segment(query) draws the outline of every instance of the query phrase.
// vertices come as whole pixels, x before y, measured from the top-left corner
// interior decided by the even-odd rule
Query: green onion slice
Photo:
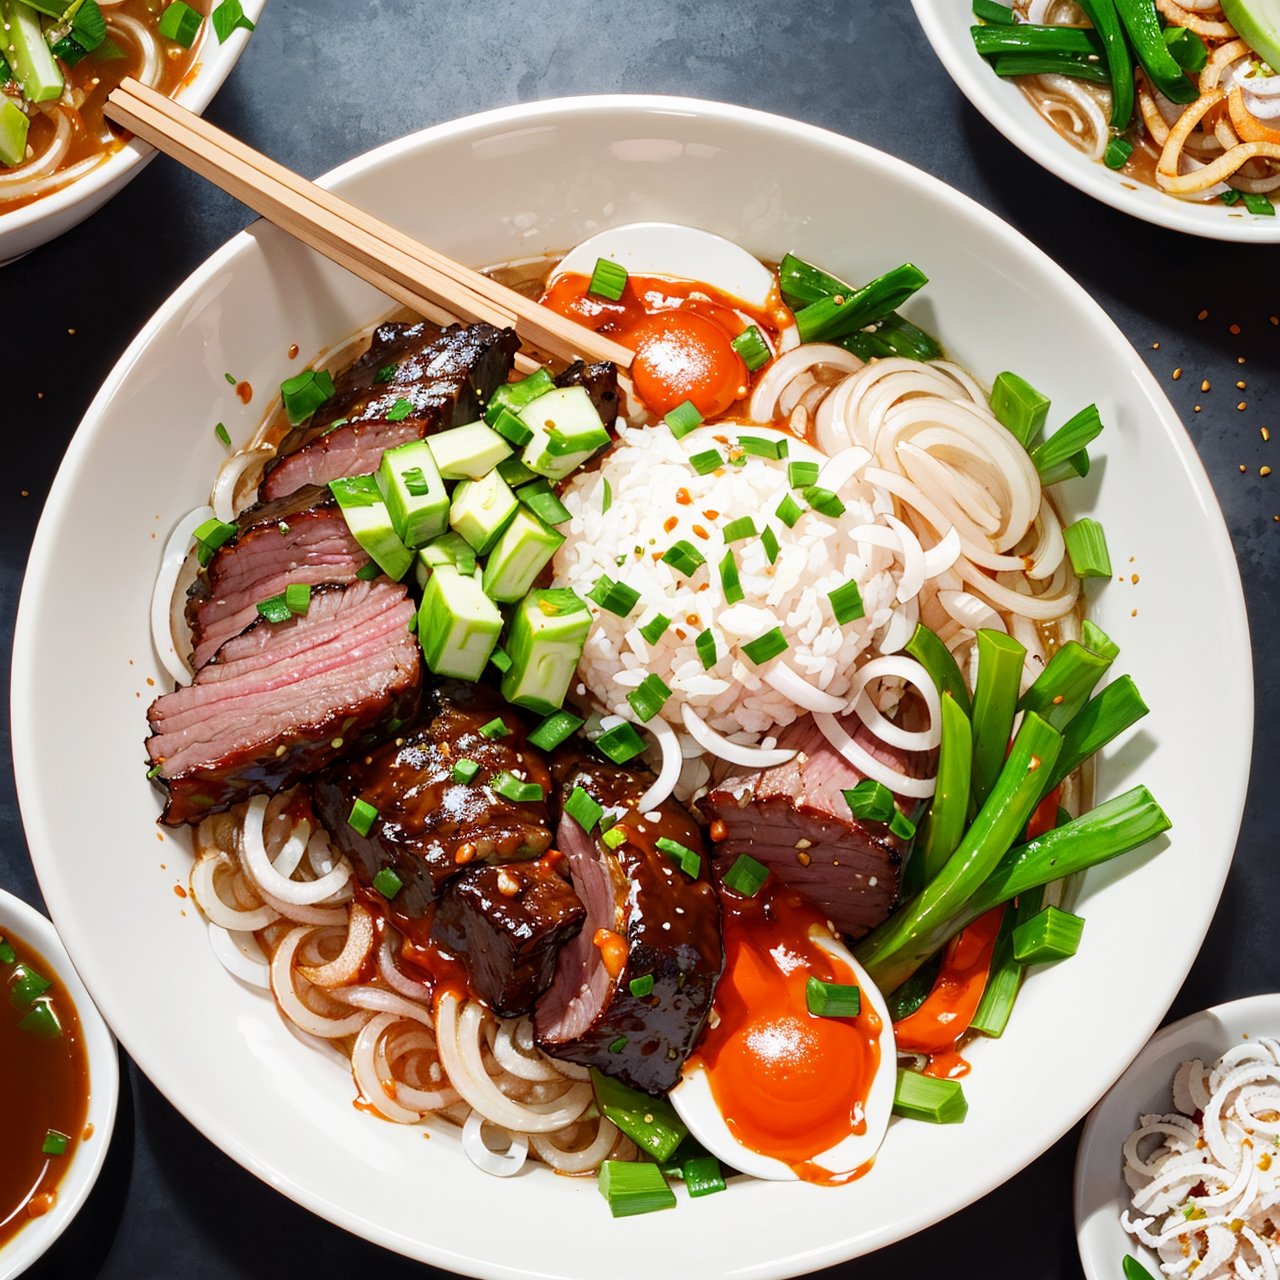
[[[775,627],[741,646],[743,652],[754,664],[761,665],[786,651],[789,644],[780,627]]]
[[[604,258],[598,258],[589,282],[587,292],[592,295],[615,301],[621,300],[628,278],[628,272],[621,265]]]
[[[703,417],[691,401],[686,400],[665,415],[664,420],[674,435],[678,439],[689,433],[703,422]]]
[[[662,555],[661,560],[670,565],[686,577],[692,576],[697,569],[706,563],[705,556],[690,542],[682,539],[677,541]]]
[[[584,720],[564,710],[559,710],[546,717],[528,736],[529,743],[544,751],[553,750],[567,740],[584,725]]]
[[[713,448],[694,454],[689,457],[690,464],[699,475],[705,475],[725,465],[724,459],[718,450]]]
[[[816,1016],[836,1018],[857,1016],[861,1010],[861,991],[856,985],[827,982],[810,976],[806,983],[806,1004],[808,1011]]]
[[[501,771],[490,783],[493,791],[507,799],[517,803],[542,801],[545,797],[544,789],[541,784],[523,781],[508,771]]]
[[[646,722],[653,718],[671,696],[672,691],[659,676],[651,672],[647,674],[639,686],[627,693],[627,700],[641,721]]]
[[[770,873],[766,866],[747,854],[740,854],[723,878],[724,885],[741,896],[752,898],[758,894],[767,880]]]
[[[672,857],[680,867],[683,872],[692,879],[696,879],[701,871],[702,860],[700,854],[677,841],[666,837],[659,837],[655,843],[658,849]]]
[[[452,780],[456,783],[463,784],[468,784],[472,783],[480,770],[480,765],[475,761],[468,758],[458,759],[451,771]]]
[[[403,887],[403,882],[400,876],[391,868],[383,867],[375,874],[372,881],[373,887],[379,894],[389,901],[394,899]]]
[[[594,745],[614,763],[623,764],[642,753],[645,747],[644,741],[631,723],[623,722],[606,731],[596,739]]]
[[[731,345],[743,361],[749,372],[755,372],[771,359],[771,352],[758,327],[754,324],[749,326],[732,341]]]
[[[378,815],[378,809],[362,799],[356,799],[348,816],[348,825],[364,837],[368,835]]]
[[[719,661],[714,633],[708,628],[701,631],[695,640],[695,649],[705,670],[711,669]]]
[[[600,821],[604,811],[602,806],[581,786],[576,786],[564,803],[563,808],[564,813],[573,819],[585,832],[590,833]]]

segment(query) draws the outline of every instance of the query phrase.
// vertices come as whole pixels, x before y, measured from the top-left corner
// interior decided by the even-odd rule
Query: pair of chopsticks
[[[634,355],[629,349],[446,257],[282,166],[135,79],[127,78],[109,95],[104,110],[107,117],[228,192],[275,225],[429,320],[444,324],[459,319],[515,329],[528,345],[563,359],[608,360],[627,370]]]

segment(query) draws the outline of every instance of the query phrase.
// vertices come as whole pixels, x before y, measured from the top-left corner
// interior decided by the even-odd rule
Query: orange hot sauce
[[[747,1148],[784,1161],[803,1180],[832,1186],[865,1173],[869,1163],[854,1171],[834,1172],[817,1165],[814,1158],[850,1136],[866,1132],[866,1105],[872,1082],[881,1064],[879,1040],[884,1025],[867,999],[855,1018],[820,1017],[807,1012],[806,983],[811,976],[827,982],[857,985],[859,980],[850,966],[822,949],[811,937],[811,930],[829,933],[823,914],[792,891],[772,881],[757,898],[722,897],[726,968],[715,996],[716,1025],[707,1029],[692,1059],[705,1069],[715,1102],[733,1135]]]

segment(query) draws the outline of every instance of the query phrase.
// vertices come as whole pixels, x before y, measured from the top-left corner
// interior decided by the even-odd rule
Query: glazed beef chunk
[[[535,1033],[540,1047],[551,1056],[594,1067],[635,1087],[658,1094],[673,1087],[705,1021],[724,962],[718,903],[709,877],[701,834],[688,812],[673,798],[658,806],[656,822],[634,809],[653,779],[645,771],[624,769],[569,752],[557,759],[555,769],[563,798],[580,785],[603,807],[627,810],[614,829],[625,836],[614,848],[604,841],[598,826],[590,835],[569,815],[561,816],[557,842],[567,861],[576,892],[586,907],[587,920],[578,936],[560,951],[553,984],[535,1008]],[[683,868],[674,856],[658,847],[660,837],[676,842],[697,858],[697,868]],[[643,994],[632,994],[631,981],[652,978],[652,988]]]
[[[407,628],[415,609],[403,586],[384,579],[341,586],[327,585],[313,591],[308,612],[278,624],[261,619],[221,646],[191,685],[159,697],[147,712],[152,734],[145,746],[167,801],[162,821],[170,825],[193,822],[256,794],[285,787],[376,737],[393,721],[410,717],[416,709],[422,680],[418,639]]]
[[[300,446],[283,453],[267,471],[259,491],[264,502],[281,498],[308,484],[322,485],[343,476],[373,472],[387,448],[478,418],[482,402],[508,376],[520,341],[515,333],[485,324],[451,325],[442,331],[426,324],[380,326],[369,352],[335,380],[335,396],[317,412]],[[408,405],[408,412],[393,412],[402,401]]]
[[[796,721],[779,736],[778,746],[798,750],[789,763],[737,775],[723,781],[698,802],[717,837],[716,860],[724,871],[743,853],[751,855],[822,908],[840,931],[856,939],[886,919],[897,900],[903,845],[885,825],[854,818],[841,791],[854,787],[864,776],[831,746],[809,716]],[[895,753],[851,717],[844,725],[858,744],[900,772],[922,776],[928,771],[929,754]],[[909,814],[914,802],[899,799],[899,807]]]
[[[551,982],[559,948],[580,932],[587,913],[576,893],[545,858],[527,862],[471,867],[452,879],[447,885],[436,909],[430,938],[464,961],[475,993],[501,1016],[512,1017],[528,1013]]]
[[[336,846],[350,857],[362,882],[370,885],[379,870],[390,867],[403,883],[392,904],[392,915],[412,933],[420,932],[413,924],[439,896],[448,880],[473,862],[500,863],[540,857],[551,845],[551,824],[546,800],[514,802],[493,789],[492,782],[504,772],[549,789],[550,777],[539,752],[527,745],[524,726],[516,711],[488,686],[447,680],[424,694],[421,714],[414,726],[375,750],[350,759],[312,780],[314,806]],[[378,814],[366,836],[347,822],[357,798],[374,807]],[[456,780],[454,766],[467,759],[479,767],[471,781]],[[504,723],[506,735],[480,732],[495,719]]]

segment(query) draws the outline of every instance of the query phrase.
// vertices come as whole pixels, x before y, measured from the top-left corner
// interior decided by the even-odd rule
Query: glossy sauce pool
[[[0,1247],[9,1241],[22,1227],[52,1209],[60,1182],[85,1134],[90,1082],[86,1050],[79,1019],[67,990],[44,957],[9,932],[0,940],[0,979],[4,979],[0,1008]],[[32,974],[50,985],[28,1002],[22,989]],[[45,1145],[60,1145],[50,1134],[65,1135],[67,1142],[61,1154],[44,1152]],[[50,1034],[55,1018],[61,1034]]]

